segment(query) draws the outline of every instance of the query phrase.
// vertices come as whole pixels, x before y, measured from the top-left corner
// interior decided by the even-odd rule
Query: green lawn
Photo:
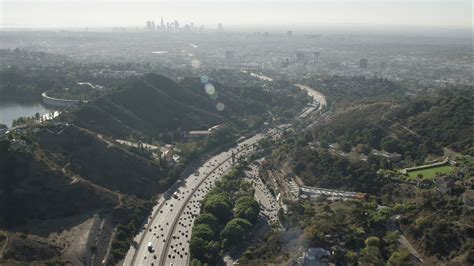
[[[419,173],[423,175],[423,178],[432,179],[436,177],[437,175],[437,173],[447,173],[452,171],[453,169],[454,168],[450,165],[446,165],[442,166],[435,167],[419,170],[408,172],[408,178],[411,179],[416,179]]]

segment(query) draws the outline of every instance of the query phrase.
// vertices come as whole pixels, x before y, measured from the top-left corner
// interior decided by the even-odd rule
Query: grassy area
[[[418,175],[418,174],[422,174],[424,179],[425,178],[432,179],[436,177],[439,174],[447,173],[452,171],[453,167],[450,165],[446,165],[442,166],[435,167],[419,170],[408,172],[408,178],[411,179],[416,179]]]

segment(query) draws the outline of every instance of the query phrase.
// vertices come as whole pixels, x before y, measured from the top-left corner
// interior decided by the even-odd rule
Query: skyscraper
[[[161,28],[165,28],[165,26],[163,18],[161,18]]]
[[[218,30],[220,31],[224,30],[223,29],[222,23],[218,23]]]

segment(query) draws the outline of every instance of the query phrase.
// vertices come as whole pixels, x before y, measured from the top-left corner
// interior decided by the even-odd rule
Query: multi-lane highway
[[[253,145],[265,136],[261,134],[256,135],[241,142],[235,147],[210,158],[193,174],[184,179],[181,185],[176,192],[170,198],[166,199],[162,198],[155,207],[152,215],[145,226],[143,232],[135,239],[138,243],[137,248],[131,247],[124,261],[124,265],[187,265],[189,258],[189,251],[188,246],[191,235],[191,231],[194,219],[200,213],[200,202],[218,179],[231,169],[232,165],[232,153],[235,157],[246,156],[255,149]],[[154,251],[150,252],[148,246],[150,242]]]
[[[233,167],[232,157],[248,156],[253,150],[256,143],[267,135],[271,135],[278,138],[278,132],[272,129],[266,134],[257,134],[241,142],[237,146],[210,158],[194,173],[183,179],[180,186],[173,195],[168,198],[161,198],[155,206],[152,213],[142,231],[135,238],[136,245],[132,246],[126,256],[123,265],[167,265],[189,265],[189,242],[192,231],[193,222],[200,212],[200,203],[207,193],[220,178]],[[260,179],[256,179],[256,196],[262,204],[264,210],[271,220],[276,221],[277,205]],[[311,88],[306,86],[301,88],[311,93]],[[318,101],[318,97],[313,97],[313,101]]]

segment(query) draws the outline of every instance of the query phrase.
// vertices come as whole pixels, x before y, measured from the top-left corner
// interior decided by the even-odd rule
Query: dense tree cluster
[[[251,230],[253,224],[255,224],[260,211],[260,207],[253,197],[253,191],[241,179],[245,165],[244,163],[225,175],[220,182],[217,182],[216,187],[211,191],[206,196],[202,204],[202,214],[195,220],[190,241],[190,248],[191,256],[195,265],[199,265],[199,263],[208,263],[211,265],[215,265],[222,260],[222,250],[227,250],[244,240]]]
[[[472,155],[474,144],[474,123],[472,119],[474,115],[473,105],[474,101],[474,93],[472,89],[461,90],[452,88],[450,91],[442,90],[439,95],[410,99],[403,103],[397,103],[393,98],[391,102],[366,104],[352,106],[338,113],[328,122],[318,127],[314,132],[315,138],[322,141],[332,143],[338,143],[347,150],[358,145],[366,145],[370,148],[400,153],[408,164],[412,163],[421,164],[430,155],[443,155],[443,147],[448,147],[458,152]]]
[[[386,229],[385,224],[389,219],[390,209],[384,210],[378,209],[375,201],[364,203],[352,201],[338,202],[327,202],[321,200],[316,202],[302,201],[289,204],[289,210],[287,214],[280,213],[280,217],[286,229],[283,233],[277,229],[271,230],[261,242],[252,246],[245,252],[240,261],[245,265],[256,265],[272,263],[279,259],[289,259],[284,254],[289,246],[295,245],[295,240],[299,239],[297,243],[302,244],[303,248],[312,247],[318,247],[330,250],[334,253],[328,261],[340,265],[350,265],[358,263],[362,265],[384,265],[390,258],[394,265],[405,265],[398,262],[405,261],[407,256],[404,249],[400,248],[398,243],[399,233]]]
[[[314,76],[302,81],[304,83],[324,94],[328,99],[330,103],[342,107],[356,103],[361,103],[369,101],[382,101],[388,99],[403,99],[406,89],[398,83],[384,78],[370,77],[370,78],[361,76],[357,77],[339,76]]]

